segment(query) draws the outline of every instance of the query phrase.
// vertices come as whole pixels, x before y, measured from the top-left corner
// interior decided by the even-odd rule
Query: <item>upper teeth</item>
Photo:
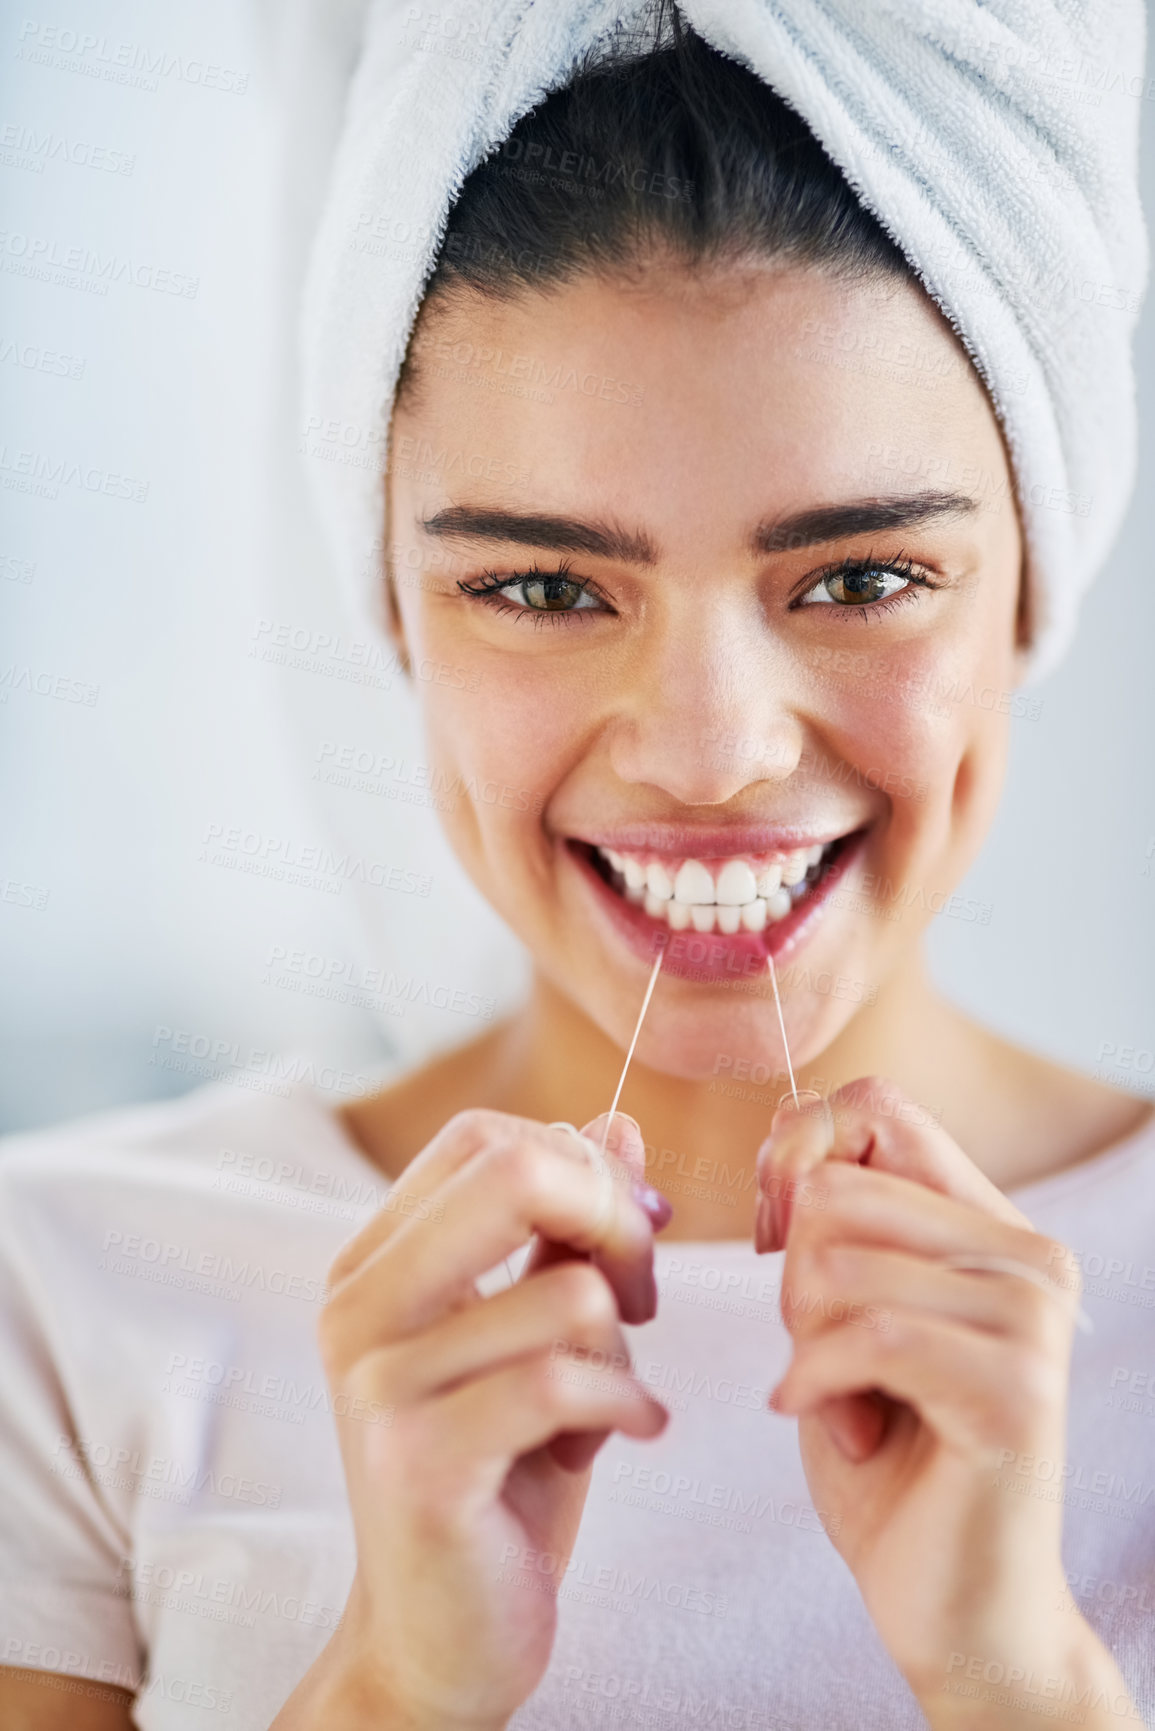
[[[601,848],[596,850],[624,879],[628,899],[643,903],[649,917],[666,920],[673,929],[707,933],[717,929],[729,935],[743,929],[756,932],[789,913],[798,894],[804,893],[806,873],[818,865],[827,848],[819,844],[770,860],[735,857],[713,863],[717,875],[702,859],[686,858],[679,864]]]

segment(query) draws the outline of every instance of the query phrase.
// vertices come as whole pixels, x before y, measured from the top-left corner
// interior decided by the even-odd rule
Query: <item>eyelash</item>
[[[600,588],[590,580],[573,576],[571,566],[563,560],[559,565],[544,569],[536,566],[502,576],[490,569],[483,570],[481,578],[472,582],[458,581],[457,588],[463,594],[483,602],[502,614],[531,619],[535,625],[549,624],[568,625],[572,620],[592,613],[593,609],[552,610],[534,609],[501,601],[502,591],[536,578],[566,578],[584,594],[590,594],[602,601],[607,612],[614,614]],[[857,576],[872,571],[884,572],[902,577],[908,586],[896,594],[866,603],[830,603],[830,614],[860,613],[867,620],[916,599],[915,588],[935,590],[942,586],[933,581],[910,560],[899,555],[891,559],[857,558],[849,557],[806,578],[806,587],[790,600],[789,610],[797,610],[811,591],[828,578]]]
[[[614,613],[600,588],[590,580],[572,576],[572,567],[565,561],[545,569],[536,566],[502,576],[489,569],[483,570],[481,578],[473,582],[458,581],[457,586],[461,593],[482,601],[501,614],[530,619],[537,626],[548,624],[564,625],[593,613],[593,609],[555,610],[533,609],[502,601],[502,591],[518,584],[536,579],[563,578],[573,583],[583,594],[590,594],[602,601],[609,613]]]
[[[798,610],[809,593],[829,578],[858,576],[873,571],[902,577],[907,587],[893,595],[868,603],[831,603],[827,611],[837,615],[861,614],[867,622],[898,607],[917,601],[916,589],[937,590],[942,585],[931,580],[926,572],[900,553],[893,558],[849,557],[806,577],[806,587],[794,596],[789,604],[790,610]]]

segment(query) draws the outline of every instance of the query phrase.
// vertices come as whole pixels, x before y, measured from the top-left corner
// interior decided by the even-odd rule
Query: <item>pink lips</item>
[[[845,822],[833,825],[825,832],[793,826],[743,825],[706,827],[651,823],[624,824],[612,830],[583,832],[568,839],[591,846],[644,857],[648,854],[675,862],[691,857],[704,860],[784,855],[817,845],[825,845],[849,831]]]
[[[570,845],[567,851],[620,936],[639,959],[651,963],[658,949],[664,948],[663,973],[706,984],[765,977],[767,953],[778,959],[799,944],[865,841],[865,831],[849,838],[818,881],[791,913],[759,933],[701,934],[692,931],[674,932],[662,922],[650,918],[639,905],[626,901],[599,874],[580,846]],[[731,856],[738,852],[760,854],[812,845],[823,838],[800,834],[785,839],[781,830],[768,842],[769,831],[703,833],[697,830],[663,837],[668,843],[657,852],[691,854],[699,859],[714,851]],[[594,845],[625,848],[639,852],[654,844],[640,829]]]

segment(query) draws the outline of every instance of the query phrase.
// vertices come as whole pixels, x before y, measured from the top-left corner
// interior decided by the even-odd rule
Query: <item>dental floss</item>
[[[548,1128],[563,1130],[573,1135],[581,1145],[585,1153],[594,1155],[604,1178],[609,1176],[605,1160],[610,1126],[617,1109],[628,1071],[653,992],[664,955],[664,944],[659,950],[652,970],[607,1119],[600,1149],[569,1121],[554,1121]],[[507,1256],[504,1261],[508,1287],[516,1282]]]
[[[596,1145],[588,1138],[582,1135],[577,1126],[568,1121],[552,1121],[547,1127],[552,1129],[563,1130],[576,1138],[581,1145],[584,1153],[588,1154],[596,1150]]]
[[[607,1146],[609,1130],[620,1099],[628,1071],[653,992],[664,955],[664,944],[659,950],[649,980],[637,1021],[605,1125],[600,1151],[604,1160]]]
[[[772,953],[767,949],[767,963],[772,983],[775,1002],[782,1039],[785,1058],[795,1109],[800,1110],[799,1098],[787,1040],[786,1029],[775,967]]]

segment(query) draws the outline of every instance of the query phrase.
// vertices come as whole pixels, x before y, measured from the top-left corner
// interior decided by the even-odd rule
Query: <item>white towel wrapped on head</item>
[[[1031,674],[1047,672],[1070,640],[1080,597],[1110,549],[1133,485],[1136,441],[1131,339],[1146,274],[1146,242],[1137,188],[1138,116],[1143,90],[1144,14],[1139,0],[877,0],[681,0],[681,15],[708,43],[746,64],[795,108],[902,250],[967,347],[987,385],[1005,432],[1022,510],[1035,624]],[[326,210],[314,246],[304,304],[305,423],[335,460],[309,462],[340,571],[362,616],[382,623],[379,559],[388,426],[398,372],[449,210],[466,176],[547,93],[566,84],[587,50],[644,21],[648,0],[460,0],[452,12],[376,0],[352,91]]]

